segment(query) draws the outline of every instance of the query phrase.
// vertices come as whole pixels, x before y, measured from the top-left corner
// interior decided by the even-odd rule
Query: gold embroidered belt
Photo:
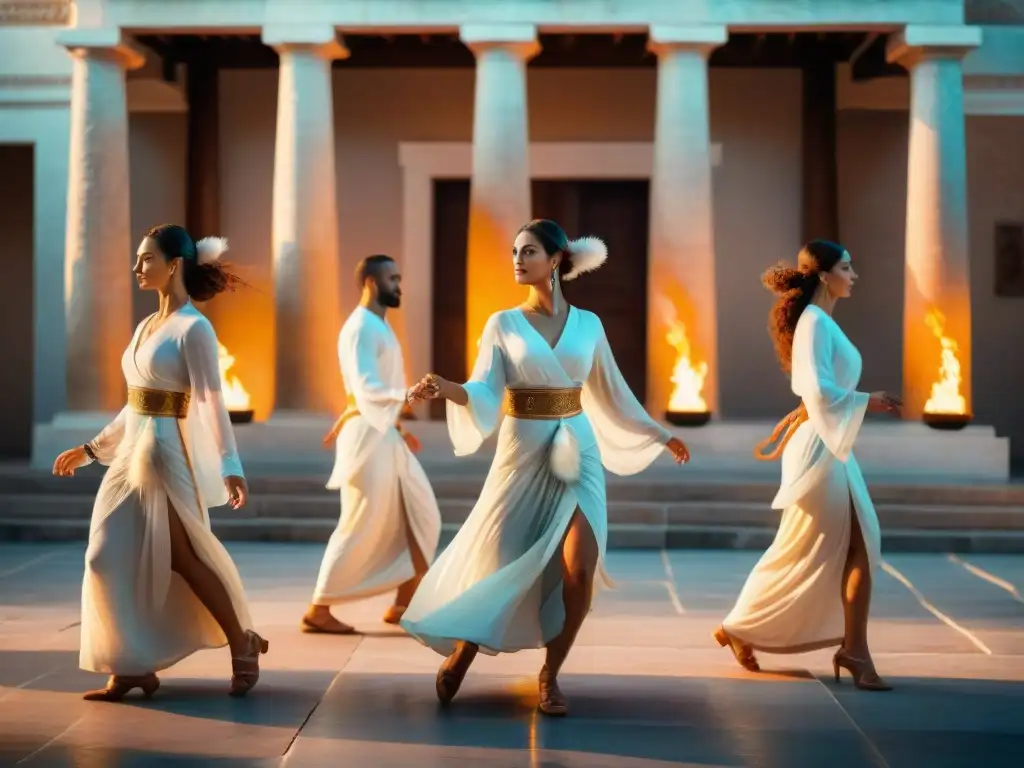
[[[187,418],[190,400],[190,393],[149,389],[129,386],[128,391],[128,405],[137,413],[145,416],[160,417],[171,417],[179,419]]]
[[[581,388],[554,388],[520,389],[506,389],[506,413],[514,418],[527,419],[557,419],[568,418],[582,413]]]
[[[350,419],[361,415],[353,395],[349,394],[347,397],[346,409],[339,419],[338,429]],[[395,424],[395,428],[401,435],[405,435],[405,430],[399,419]]]

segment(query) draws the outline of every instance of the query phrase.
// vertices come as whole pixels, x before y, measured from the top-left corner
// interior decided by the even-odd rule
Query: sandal
[[[86,692],[83,696],[83,700],[92,701],[120,702],[124,696],[135,688],[140,688],[146,699],[150,699],[160,686],[160,681],[153,672],[142,676],[128,676],[114,675],[110,677],[105,688]]]
[[[385,613],[382,619],[384,623],[395,625],[399,624],[407,609],[407,606],[392,605]]]
[[[252,630],[246,630],[245,632],[249,645],[249,653],[243,656],[233,656],[231,686],[229,694],[234,697],[243,697],[255,686],[260,676],[259,663],[259,656],[268,652],[270,643]]]
[[[555,676],[551,675],[546,665],[541,671],[539,677],[539,699],[538,708],[541,713],[549,716],[558,717],[566,716],[568,709],[567,700],[560,690]]]
[[[444,661],[438,671],[435,683],[437,696],[442,705],[448,705],[456,695],[478,650],[478,646],[474,644],[460,641],[453,652]],[[468,659],[463,658],[468,655]]]
[[[739,664],[745,669],[752,672],[760,672],[759,664],[751,647],[732,637],[721,625],[713,634],[717,642],[723,647],[729,647]]]

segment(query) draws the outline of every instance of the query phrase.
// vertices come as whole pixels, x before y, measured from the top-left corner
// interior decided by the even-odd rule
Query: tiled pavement
[[[227,698],[228,651],[198,653],[162,675],[163,686],[153,700],[116,705],[83,702],[78,694],[103,679],[77,670],[78,604],[84,545],[0,545],[0,765],[159,768],[166,766],[413,766],[648,768],[671,765],[799,768],[1020,766],[1024,749],[1024,604],[1024,556],[890,555],[876,582],[871,639],[880,670],[898,689],[888,694],[857,692],[846,676],[838,686],[832,681],[827,651],[791,657],[762,657],[763,674],[748,674],[709,635],[727,610],[758,553],[746,551],[612,551],[608,562],[619,589],[601,595],[562,676],[573,712],[563,720],[546,720],[534,712],[540,652],[479,658],[452,708],[439,711],[432,682],[440,658],[379,621],[388,597],[351,605],[340,614],[367,632],[358,638],[301,635],[296,625],[316,576],[322,544],[239,544],[229,546],[243,574],[257,624],[271,642],[260,685],[246,700]]]

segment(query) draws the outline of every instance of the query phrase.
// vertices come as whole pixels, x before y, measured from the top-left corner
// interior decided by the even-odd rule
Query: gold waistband
[[[354,396],[350,394],[347,395],[346,409],[339,418],[339,428],[345,424],[350,419],[361,415]],[[396,422],[394,426],[399,433],[405,435],[405,430],[401,422],[401,415]]]
[[[190,393],[148,389],[139,387],[128,387],[128,404],[136,413],[147,416],[160,417],[170,417],[182,419],[187,417],[190,400]]]
[[[546,388],[544,389],[507,389],[506,394],[506,413],[514,418],[529,419],[558,419],[571,417],[582,413],[581,396],[581,388]]]

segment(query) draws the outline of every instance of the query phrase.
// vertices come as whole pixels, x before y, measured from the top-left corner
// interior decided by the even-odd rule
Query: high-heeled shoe
[[[154,673],[141,676],[124,676],[114,675],[110,677],[105,688],[86,692],[83,696],[83,700],[92,701],[120,702],[130,691],[136,688],[140,688],[145,698],[150,699],[160,686],[160,681]]]
[[[857,658],[849,655],[841,646],[833,658],[833,667],[835,682],[840,682],[840,669],[846,669],[851,675],[856,688],[871,691],[892,691],[892,686],[885,682],[875,671],[873,663],[869,660]]]
[[[551,675],[546,665],[541,671],[538,679],[539,687],[539,697],[538,710],[545,715],[555,717],[562,717],[567,715],[568,709],[567,700],[560,690],[556,677]]]
[[[721,625],[713,632],[713,636],[720,646],[729,648],[740,665],[749,671],[756,672],[760,671],[759,664],[751,648],[734,639]]]
[[[255,687],[260,675],[259,664],[259,656],[268,652],[270,643],[252,630],[246,630],[245,632],[249,645],[249,653],[243,656],[232,656],[232,675],[229,695],[236,697],[242,697]],[[243,665],[254,665],[249,668],[242,668]]]

